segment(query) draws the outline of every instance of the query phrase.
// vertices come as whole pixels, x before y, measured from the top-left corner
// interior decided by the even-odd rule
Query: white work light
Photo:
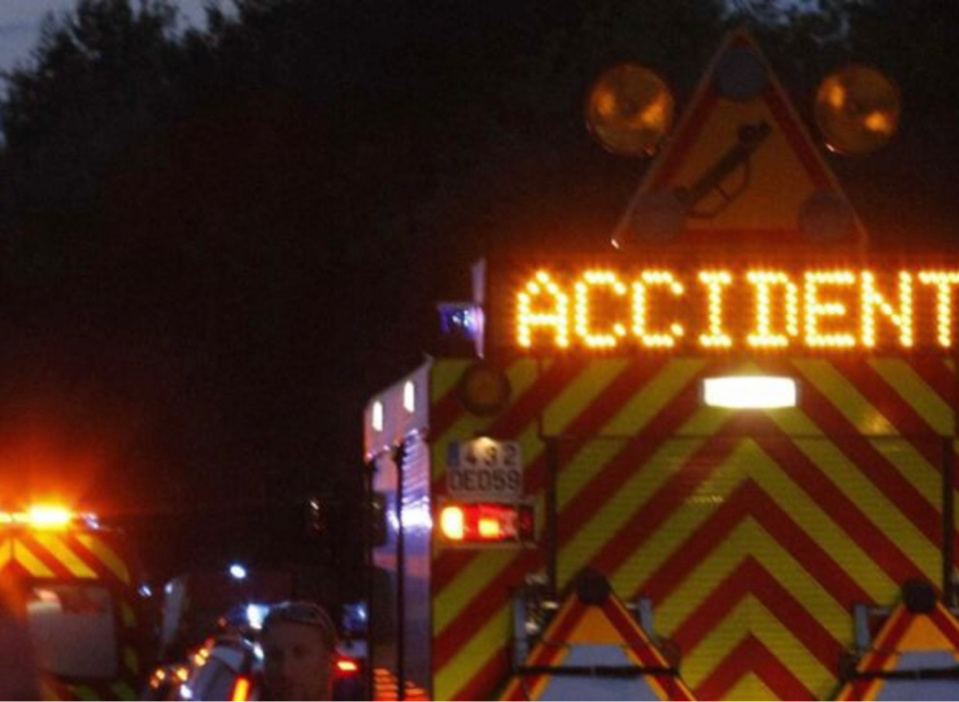
[[[728,376],[726,377],[706,378],[703,382],[703,399],[706,406],[739,409],[765,409],[789,407],[795,407],[797,403],[797,384],[793,378],[774,376]]]

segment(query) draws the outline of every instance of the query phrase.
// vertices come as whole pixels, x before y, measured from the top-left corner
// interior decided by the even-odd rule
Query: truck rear
[[[852,676],[925,674],[881,668],[909,652],[850,667],[849,656],[870,654],[875,631],[855,624],[857,612],[894,606],[906,584],[919,582],[939,605],[922,609],[946,620],[954,602],[957,378],[959,258],[940,252],[868,252],[864,231],[823,158],[751,39],[740,34],[726,39],[667,148],[653,163],[616,232],[620,252],[527,250],[492,254],[473,270],[473,300],[439,306],[447,329],[462,336],[469,354],[439,354],[370,399],[364,414],[365,454],[374,521],[370,537],[371,662],[380,699],[594,698],[829,699]],[[952,667],[932,677],[955,676],[954,622],[941,625]],[[647,682],[635,688],[605,686],[616,677]],[[582,589],[583,577],[607,584]]]
[[[24,622],[40,667],[40,692],[45,699],[136,699],[141,685],[148,632],[139,590],[141,576],[138,562],[121,532],[101,526],[92,514],[74,514],[60,507],[39,506],[23,512],[0,512],[0,578],[10,614],[9,626]]]

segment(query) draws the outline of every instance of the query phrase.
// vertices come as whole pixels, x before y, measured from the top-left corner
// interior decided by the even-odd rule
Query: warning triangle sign
[[[914,611],[904,602],[896,607],[871,644],[868,652],[859,661],[852,676],[842,687],[836,700],[916,700],[959,699],[959,623],[950,611],[940,602],[936,601],[923,608],[928,611]]]
[[[503,700],[693,700],[692,693],[679,677],[677,671],[652,642],[635,618],[611,591],[603,576],[590,572],[591,577],[601,579],[603,584],[597,597],[595,579],[587,587],[588,595],[581,586],[568,595],[540,639],[512,678],[502,696]]]
[[[649,170],[616,229],[612,242],[620,249],[636,243],[719,246],[759,246],[765,248],[791,244],[807,246],[861,246],[864,242],[864,230],[836,179],[755,42],[743,31],[728,35],[707,70],[675,132]]]

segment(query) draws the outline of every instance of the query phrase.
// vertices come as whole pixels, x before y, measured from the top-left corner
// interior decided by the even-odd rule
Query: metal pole
[[[369,699],[373,699],[375,691],[373,685],[373,663],[375,659],[376,621],[373,604],[375,595],[374,590],[374,570],[375,566],[373,554],[373,524],[374,512],[373,505],[374,493],[373,488],[376,465],[376,459],[372,458],[364,467],[363,486],[363,512],[364,522],[362,531],[364,543],[365,590],[366,594],[365,601],[368,615],[365,635],[367,647],[367,664],[364,671],[365,692]]]
[[[405,700],[406,677],[405,672],[405,537],[403,525],[403,495],[404,489],[403,472],[403,464],[405,460],[406,450],[405,441],[396,448],[394,455],[394,462],[397,473],[396,490],[397,535],[396,554],[397,563],[396,572],[396,590],[397,606],[396,610],[397,618],[396,626],[397,658],[397,700]]]

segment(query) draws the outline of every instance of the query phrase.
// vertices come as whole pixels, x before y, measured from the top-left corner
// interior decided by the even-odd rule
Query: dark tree
[[[296,501],[311,490],[354,496],[359,483],[361,410],[370,394],[417,363],[432,334],[435,301],[468,295],[467,265],[487,248],[508,241],[546,247],[572,242],[602,249],[647,164],[609,156],[587,136],[580,113],[585,91],[599,70],[616,60],[635,59],[664,75],[682,107],[727,27],[750,24],[800,106],[826,72],[847,59],[877,64],[904,87],[902,138],[861,161],[831,160],[860,209],[893,237],[919,221],[936,233],[953,226],[957,199],[947,196],[958,130],[948,122],[957,107],[953,31],[920,3],[823,2],[820,11],[773,16],[771,3],[737,3],[754,14],[729,14],[722,2],[496,0],[456,3],[435,0],[236,0],[233,12],[210,11],[207,31],[177,32],[176,14],[166,1],[81,0],[74,11],[50,20],[32,61],[9,75],[0,121],[7,140],[0,156],[0,223],[4,246],[0,327],[5,332],[0,357],[11,371],[0,387],[0,413],[16,421],[25,399],[39,394],[74,434],[114,450],[89,495],[128,510],[157,511],[235,504],[247,509]],[[915,218],[919,195],[931,206]]]

